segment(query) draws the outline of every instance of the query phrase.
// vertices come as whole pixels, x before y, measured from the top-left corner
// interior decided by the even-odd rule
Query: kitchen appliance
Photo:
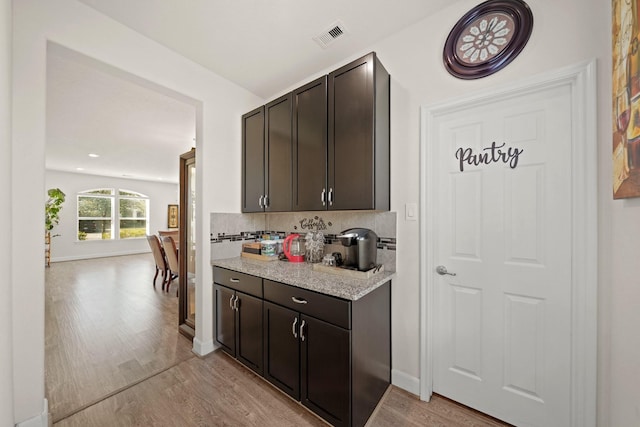
[[[305,258],[304,256],[305,250],[304,239],[298,234],[291,234],[284,239],[283,246],[283,251],[287,259],[291,262],[304,262]]]
[[[354,267],[361,271],[367,271],[377,266],[377,241],[378,237],[374,231],[364,228],[352,228],[343,231],[337,237],[346,249],[346,253],[343,261],[344,267]]]

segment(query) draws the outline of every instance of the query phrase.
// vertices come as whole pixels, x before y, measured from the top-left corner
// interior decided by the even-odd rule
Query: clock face
[[[483,15],[473,21],[465,27],[458,38],[456,45],[456,51],[459,59],[462,63],[471,65],[486,61],[499,55],[509,44],[514,33],[514,21],[511,16],[500,12]]]
[[[461,18],[452,29],[446,41],[443,53],[443,62],[450,74],[462,79],[475,79],[487,76],[494,73],[507,65],[522,51],[528,40],[533,28],[533,15],[527,4],[522,0],[488,0],[472,9]]]

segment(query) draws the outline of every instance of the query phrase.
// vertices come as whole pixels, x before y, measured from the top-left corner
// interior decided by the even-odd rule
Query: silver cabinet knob
[[[450,273],[445,266],[441,265],[438,265],[435,270],[437,274],[442,275],[447,275],[456,276],[456,273]]]

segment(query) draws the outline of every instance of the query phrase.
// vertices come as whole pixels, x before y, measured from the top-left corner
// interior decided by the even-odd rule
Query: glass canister
[[[261,254],[265,256],[274,256],[278,255],[277,248],[277,241],[273,240],[262,240],[261,243]]]
[[[312,263],[318,263],[322,261],[324,254],[324,235],[321,231],[315,230],[317,231],[309,231],[306,236],[306,242],[305,240],[306,249],[305,258],[307,262]]]

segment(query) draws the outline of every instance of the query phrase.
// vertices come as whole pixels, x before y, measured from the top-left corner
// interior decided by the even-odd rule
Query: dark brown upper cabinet
[[[242,116],[242,212],[260,212],[264,211],[263,201],[264,197],[265,182],[264,139],[264,105]]]
[[[284,212],[292,210],[292,164],[291,93],[272,101],[268,104],[242,116],[243,132],[243,139],[242,212]]]
[[[373,52],[243,116],[243,212],[309,211],[326,210],[390,210],[390,75]],[[261,135],[258,123],[261,119],[264,125]],[[262,166],[258,165],[260,158],[264,159]]]
[[[294,173],[293,188],[293,210],[297,211],[318,210],[326,210],[327,190],[327,76],[324,76],[293,91],[293,169]]]
[[[292,210],[292,98],[290,93],[269,103],[265,107],[265,187],[266,191],[263,203],[265,212],[284,212]]]
[[[390,206],[390,76],[377,57],[375,53],[371,53],[342,67],[329,74],[328,79],[328,181],[327,204],[329,210],[389,210]]]

